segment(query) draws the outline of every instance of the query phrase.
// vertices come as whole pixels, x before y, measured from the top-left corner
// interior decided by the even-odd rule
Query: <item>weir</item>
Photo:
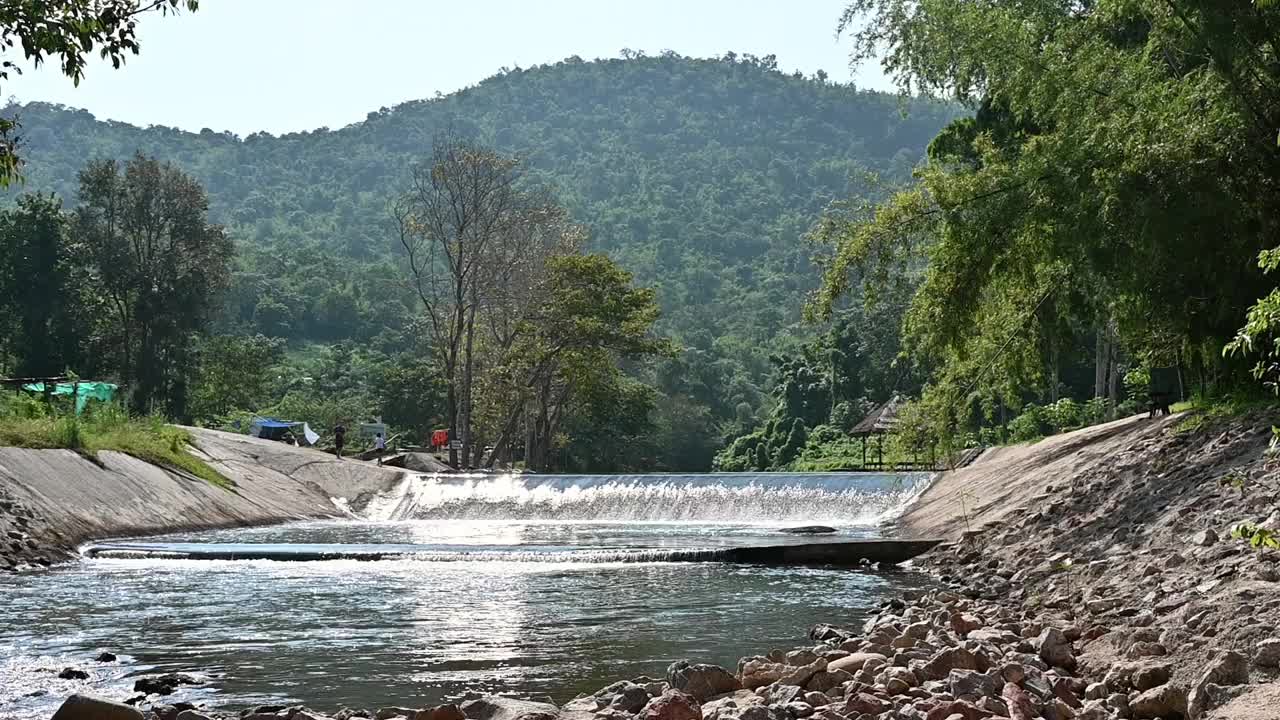
[[[594,550],[567,552],[514,551],[442,551],[438,549],[395,546],[296,545],[188,543],[111,543],[89,546],[82,551],[86,557],[240,561],[257,560],[300,562],[343,560],[373,561],[412,560],[439,562],[491,561],[566,563],[712,562],[770,565],[811,565],[856,566],[867,563],[894,564],[904,562],[933,548],[942,541],[933,539],[919,540],[876,539],[823,542],[756,545],[700,549],[662,549]]]

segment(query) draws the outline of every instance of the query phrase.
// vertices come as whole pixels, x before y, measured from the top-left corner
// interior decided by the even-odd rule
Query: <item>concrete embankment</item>
[[[343,515],[331,498],[345,498],[357,505],[370,495],[390,489],[400,478],[402,471],[353,460],[339,460],[326,453],[243,436],[193,428],[194,452],[235,483],[227,490],[179,471],[158,467],[121,453],[103,452],[93,462],[72,451],[0,448],[0,570],[35,564],[47,564],[66,558],[79,544],[94,539],[279,522],[298,519],[336,517]]]

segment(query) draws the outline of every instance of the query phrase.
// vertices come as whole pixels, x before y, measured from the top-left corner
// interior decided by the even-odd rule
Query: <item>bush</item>
[[[1109,399],[1101,397],[1095,397],[1086,402],[1081,411],[1081,420],[1083,425],[1088,426],[1100,424],[1107,421],[1111,416],[1111,404]]]
[[[1078,427],[1081,423],[1081,408],[1077,402],[1069,398],[1062,398],[1043,409],[1042,417],[1054,433],[1059,433],[1070,428]]]
[[[1044,436],[1045,432],[1044,428],[1043,409],[1033,403],[1029,403],[1024,407],[1023,412],[1008,423],[1008,430],[1011,440],[1015,442],[1022,442],[1036,439]]]

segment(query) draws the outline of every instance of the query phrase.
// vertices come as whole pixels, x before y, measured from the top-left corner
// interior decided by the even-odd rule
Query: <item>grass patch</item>
[[[1261,412],[1273,415],[1280,411],[1280,402],[1275,397],[1251,395],[1231,395],[1210,399],[1196,398],[1173,406],[1171,410],[1175,412],[1189,412],[1174,428],[1177,433],[1188,433],[1203,431],[1220,422],[1245,416],[1255,412]]]
[[[101,451],[120,452],[155,465],[183,471],[221,488],[231,489],[234,483],[209,465],[190,453],[188,449],[193,440],[187,431],[168,424],[158,416],[132,418],[122,409],[113,405],[93,405],[80,417],[57,406],[47,407],[40,401],[23,397],[11,397],[0,409],[0,445],[36,449],[70,449],[95,462]]]

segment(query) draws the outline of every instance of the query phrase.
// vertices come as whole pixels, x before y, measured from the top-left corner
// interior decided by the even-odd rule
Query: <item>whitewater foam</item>
[[[374,520],[453,519],[660,522],[735,522],[751,524],[790,524],[820,522],[873,526],[892,513],[899,511],[927,485],[928,474],[828,474],[589,475],[410,475],[391,491],[373,499],[362,512],[365,518]]]

